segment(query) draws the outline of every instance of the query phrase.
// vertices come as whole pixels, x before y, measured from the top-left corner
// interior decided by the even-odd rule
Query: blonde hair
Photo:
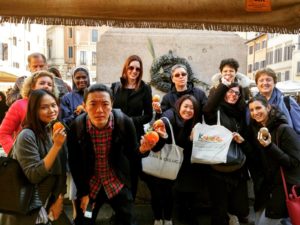
[[[23,84],[21,91],[22,98],[28,98],[31,92],[37,81],[40,77],[44,77],[46,76],[50,78],[51,78],[53,85],[52,93],[57,97],[59,96],[58,94],[58,90],[55,83],[55,75],[45,70],[41,70],[34,73],[30,76],[26,78]]]

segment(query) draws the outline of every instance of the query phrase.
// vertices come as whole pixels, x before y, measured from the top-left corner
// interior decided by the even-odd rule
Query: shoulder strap
[[[289,199],[288,194],[288,193],[285,177],[284,172],[282,166],[280,166],[280,171],[281,175],[284,188],[286,199],[287,200]],[[279,132],[282,132],[283,127],[288,126],[285,124],[281,124],[278,128],[276,132],[276,144],[279,148],[280,145],[279,140]]]
[[[290,96],[284,96],[283,98],[285,105],[287,108],[290,113],[291,108],[290,103]]]
[[[125,130],[124,115],[124,113],[119,109],[113,109],[113,114],[116,121],[119,125],[121,130]]]
[[[113,88],[113,95],[117,95],[116,94],[118,90],[121,85],[121,83],[119,82],[115,82]]]

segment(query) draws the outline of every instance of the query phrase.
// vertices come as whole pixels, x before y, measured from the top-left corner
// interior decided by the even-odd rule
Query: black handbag
[[[230,144],[229,149],[227,155],[227,163],[223,163],[219,164],[211,165],[213,169],[214,169],[220,172],[232,172],[237,170],[241,168],[244,164],[246,160],[246,156],[242,150],[241,146],[234,141],[233,140]]]
[[[39,197],[37,186],[29,181],[25,175],[17,160],[9,157],[0,157],[0,213],[16,214],[20,214],[27,215],[36,210],[41,208],[42,203]]]

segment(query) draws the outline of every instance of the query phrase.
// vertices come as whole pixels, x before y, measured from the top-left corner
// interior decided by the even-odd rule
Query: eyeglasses
[[[229,92],[227,93],[231,94],[235,94],[236,96],[240,96],[240,92],[239,91],[235,91],[231,89],[227,91]]]
[[[187,76],[187,73],[177,73],[173,75],[174,77],[179,78],[180,76],[184,77]]]
[[[141,68],[132,66],[130,66],[129,65],[128,70],[133,71],[134,69],[138,72],[142,71],[141,70]]]

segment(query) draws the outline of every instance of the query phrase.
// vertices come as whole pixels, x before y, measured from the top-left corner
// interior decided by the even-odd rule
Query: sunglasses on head
[[[177,73],[173,75],[173,76],[177,78],[181,76],[183,77],[187,76],[187,73]]]
[[[141,68],[132,66],[130,66],[129,65],[128,70],[133,71],[134,69],[138,72],[142,71],[141,70]]]

